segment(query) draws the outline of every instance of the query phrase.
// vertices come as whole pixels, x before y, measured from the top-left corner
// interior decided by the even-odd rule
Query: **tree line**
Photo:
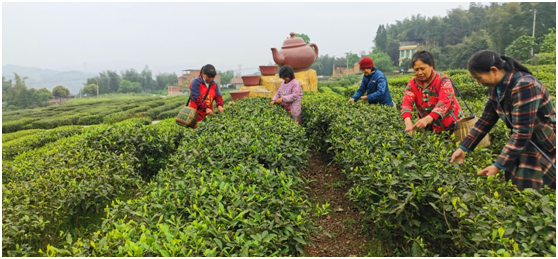
[[[478,3],[470,3],[469,8],[465,10],[458,8],[450,10],[446,16],[428,18],[419,14],[395,23],[394,24],[379,25],[374,41],[376,50],[387,54],[393,62],[393,66],[398,66],[400,41],[418,41],[422,43],[420,48],[432,52],[436,59],[436,67],[440,69],[452,69],[465,68],[467,59],[477,50],[488,49],[511,56],[525,62],[552,63],[552,59],[547,58],[542,60],[539,58],[531,59],[530,50],[534,48],[534,53],[547,53],[555,51],[556,3],[552,2],[543,2],[537,3],[525,2],[519,3],[513,2],[511,3],[492,3],[485,5]],[[532,37],[533,27],[534,9],[537,13],[535,23],[535,37]],[[551,54],[541,54],[545,57],[551,57]]]
[[[86,84],[78,95],[87,95],[89,96],[97,94],[97,84],[99,93],[99,94],[118,93],[146,93],[166,90],[169,85],[178,85],[178,76],[174,73],[158,73],[153,79],[153,72],[146,66],[142,71],[138,71],[132,68],[127,70],[124,70],[119,74],[115,71],[108,70],[100,72],[98,76],[86,79]]]
[[[400,54],[399,50],[400,42],[409,41],[416,41],[421,43],[417,50],[427,50],[433,53],[436,59],[436,68],[443,70],[465,68],[467,60],[474,52],[484,49],[490,49],[503,54],[511,56],[526,63],[541,64],[551,64],[556,63],[556,3],[550,2],[531,3],[527,2],[519,3],[492,3],[485,5],[478,3],[470,3],[468,9],[457,8],[449,10],[445,17],[427,17],[419,14],[392,24],[379,25],[375,36],[373,50],[369,52],[362,51],[358,54],[351,53],[347,56],[338,57],[327,55],[321,55],[311,67],[320,75],[331,76],[333,72],[333,64],[337,67],[347,65],[347,57],[349,68],[361,58],[367,56],[372,58],[376,67],[381,71],[390,72],[398,68],[408,69],[410,65],[410,59],[399,61]],[[534,10],[538,10],[535,22],[535,37],[532,37],[532,31]],[[300,37],[307,43],[311,42],[309,36],[304,34],[295,34]],[[531,57],[531,48],[536,55]]]
[[[7,80],[3,75],[2,80],[2,99],[3,105],[2,110],[6,111],[29,108],[44,107],[50,105],[50,98],[59,98],[69,96],[69,90],[61,85],[55,87],[52,92],[48,88],[36,89],[32,88],[28,89],[25,82],[28,77],[20,77],[16,72],[15,75],[14,82],[11,80]]]

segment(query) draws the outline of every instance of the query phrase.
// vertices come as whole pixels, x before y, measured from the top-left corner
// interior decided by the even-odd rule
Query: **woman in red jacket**
[[[414,54],[411,63],[414,69],[415,77],[410,80],[406,88],[401,107],[402,116],[406,127],[404,132],[411,132],[415,129],[429,128],[438,133],[447,130],[452,130],[457,120],[463,117],[463,113],[455,97],[453,87],[451,81],[445,74],[434,71],[435,65],[433,55],[429,52],[425,51],[421,51]],[[417,106],[419,120],[413,124],[411,117],[412,117],[413,106]]]
[[[201,72],[201,76],[197,77],[191,82],[190,89],[190,95],[191,101],[189,106],[197,110],[198,115],[196,121],[196,126],[193,127],[197,129],[197,122],[198,122],[204,119],[206,115],[213,115],[213,101],[215,100],[217,105],[218,111],[223,113],[224,109],[224,104],[222,96],[219,88],[217,84],[214,80],[216,75],[216,71],[213,65],[207,64],[202,68]],[[204,99],[205,95],[207,97]]]

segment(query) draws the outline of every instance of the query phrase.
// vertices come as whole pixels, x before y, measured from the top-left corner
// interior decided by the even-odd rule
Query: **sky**
[[[59,3],[13,3],[2,3],[2,63],[64,71],[69,70],[96,72],[103,70],[113,70],[120,71],[131,68],[141,71],[147,64],[154,74],[166,72],[179,74],[184,69],[197,69],[207,63],[213,64],[219,71],[238,70],[240,64],[243,75],[257,72],[258,66],[274,64],[270,48],[280,49],[290,32],[303,33],[309,36],[311,42],[317,44],[320,55],[344,56],[346,52],[358,53],[371,50],[377,29],[380,24],[391,24],[418,14],[429,17],[446,15],[449,10],[455,8],[468,8],[469,2],[362,2],[346,3],[324,2],[291,3],[249,2],[202,3],[188,2],[153,3],[143,2],[113,3],[108,2],[82,3],[63,2]]]

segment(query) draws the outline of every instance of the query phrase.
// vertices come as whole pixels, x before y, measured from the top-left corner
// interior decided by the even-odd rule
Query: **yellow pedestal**
[[[264,86],[260,85],[256,86],[243,86],[238,90],[250,90],[249,97],[273,97],[274,94],[270,91]]]
[[[295,77],[300,83],[303,91],[309,91],[318,92],[318,83],[317,72],[312,69],[308,69],[310,70],[295,73]]]
[[[280,87],[283,81],[277,74],[274,76],[261,76],[260,81],[261,85],[255,86],[243,86],[238,90],[249,90],[250,92],[249,97],[268,97],[272,98]],[[317,82],[318,82],[317,76],[317,72],[312,69],[308,69],[310,70],[295,73],[295,77],[300,83],[303,91],[309,91],[318,92]]]

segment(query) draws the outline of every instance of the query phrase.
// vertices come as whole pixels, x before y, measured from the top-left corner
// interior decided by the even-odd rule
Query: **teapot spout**
[[[272,53],[274,61],[274,62],[280,66],[283,66],[285,59],[284,55],[278,52],[276,48],[271,48]]]

